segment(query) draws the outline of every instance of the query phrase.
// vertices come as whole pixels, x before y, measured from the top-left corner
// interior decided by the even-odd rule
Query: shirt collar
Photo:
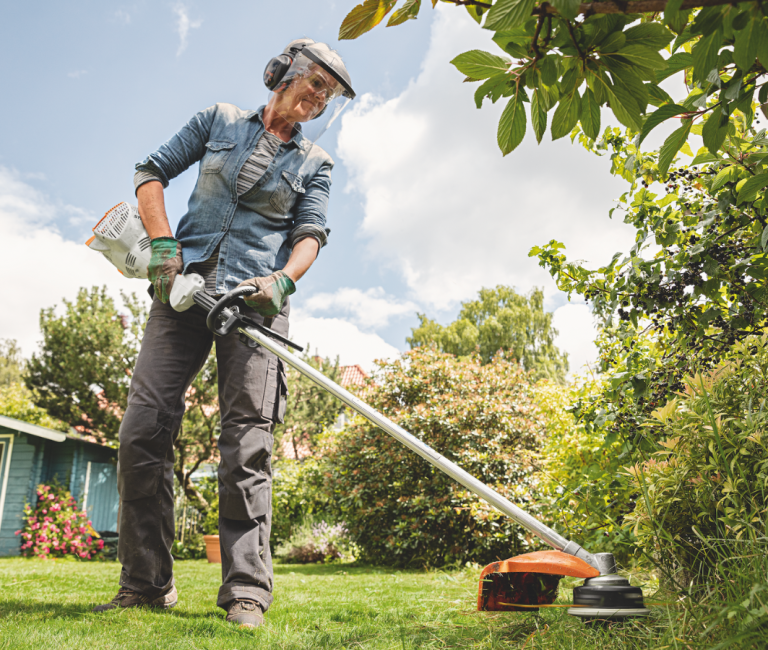
[[[300,125],[296,130],[296,132],[286,144],[295,146],[303,150],[307,149],[309,142],[303,135],[301,131]],[[257,119],[261,123],[262,127],[264,126],[263,119],[263,112],[266,106],[262,105],[258,109],[247,114],[246,119],[250,120]]]

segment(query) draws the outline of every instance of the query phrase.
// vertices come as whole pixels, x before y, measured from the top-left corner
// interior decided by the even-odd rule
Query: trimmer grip
[[[195,273],[191,273],[186,275],[177,275],[174,280],[170,295],[170,303],[173,309],[179,312],[187,311],[194,304],[194,296],[195,292],[204,290],[205,284],[203,277]]]

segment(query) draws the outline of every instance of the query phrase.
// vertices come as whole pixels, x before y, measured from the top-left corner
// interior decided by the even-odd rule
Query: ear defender
[[[263,78],[266,87],[270,90],[274,90],[279,84],[293,63],[293,58],[286,54],[280,54],[269,61],[264,71]]]

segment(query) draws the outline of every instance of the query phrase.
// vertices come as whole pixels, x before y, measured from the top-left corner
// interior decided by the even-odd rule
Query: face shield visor
[[[354,95],[338,73],[327,63],[312,55],[308,56],[301,51],[295,57],[293,62],[281,81],[270,94],[268,107],[294,128],[301,131],[303,137],[312,143],[316,142],[340,115]]]

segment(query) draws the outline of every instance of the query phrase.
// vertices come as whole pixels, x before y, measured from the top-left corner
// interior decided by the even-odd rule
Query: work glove
[[[151,240],[151,258],[147,268],[148,278],[154,286],[156,296],[164,303],[168,303],[173,283],[177,275],[182,273],[183,267],[181,243],[171,237],[159,237]]]
[[[258,292],[244,297],[246,304],[264,317],[270,317],[278,315],[286,298],[296,292],[295,284],[285,272],[280,270],[266,277],[255,277],[240,283],[239,287],[250,286],[258,288]]]

